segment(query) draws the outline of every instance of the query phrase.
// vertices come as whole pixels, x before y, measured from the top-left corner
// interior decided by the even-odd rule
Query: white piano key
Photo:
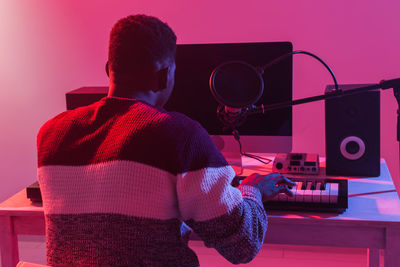
[[[303,191],[302,188],[303,182],[298,182],[297,185],[295,199],[296,202],[303,202],[304,200],[304,196],[303,198],[304,193],[304,189]]]
[[[337,183],[331,183],[330,185],[330,189],[329,202],[332,203],[336,203],[338,202],[338,198],[339,184]]]
[[[313,189],[312,196],[312,202],[315,203],[320,203],[321,201],[321,192],[322,194],[321,188],[321,184],[322,186],[321,182],[316,182],[316,187],[314,191]]]
[[[326,183],[325,186],[325,190],[322,190],[321,193],[321,203],[329,203],[330,186],[332,184]]]
[[[308,181],[306,186],[306,190],[304,190],[304,202],[312,202],[312,196],[313,192],[312,191],[314,190],[311,190],[312,182]]]
[[[297,186],[298,185],[294,186],[289,190],[293,193],[293,196],[289,197],[291,196],[288,196],[287,201],[290,202],[295,202],[295,197],[297,193],[296,190],[297,192]]]

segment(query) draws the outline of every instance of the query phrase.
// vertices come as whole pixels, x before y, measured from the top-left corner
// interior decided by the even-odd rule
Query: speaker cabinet
[[[375,177],[380,175],[380,90],[374,90],[361,93],[362,94],[347,95],[331,99],[325,100],[326,160],[326,174],[338,176],[360,176]],[[359,84],[339,85],[339,87],[344,91],[368,85]],[[326,89],[326,93],[332,92],[334,86],[329,85]]]
[[[71,110],[80,107],[89,105],[94,103],[98,101],[104,97],[107,96],[108,91],[108,87],[82,87],[75,90],[66,93],[66,102],[67,110]]]

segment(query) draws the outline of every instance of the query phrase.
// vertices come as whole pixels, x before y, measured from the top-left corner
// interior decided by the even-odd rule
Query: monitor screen
[[[220,122],[216,114],[218,104],[212,95],[209,86],[209,81],[212,71],[220,64],[234,60],[244,61],[256,67],[260,67],[285,54],[292,52],[292,44],[288,42],[265,42],[261,43],[231,43],[197,44],[179,44],[177,48],[176,63],[176,73],[175,86],[171,96],[165,107],[169,111],[178,111],[198,121],[212,136],[214,141],[223,153],[238,150],[238,144],[233,138],[230,131]],[[242,125],[238,127],[244,152],[290,152],[292,145],[292,107],[271,111],[264,114],[250,115]],[[264,93],[255,105],[268,105],[292,100],[292,57],[288,57],[266,69],[263,75],[264,81]]]

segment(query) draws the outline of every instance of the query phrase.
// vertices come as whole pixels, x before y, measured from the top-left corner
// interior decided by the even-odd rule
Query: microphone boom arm
[[[283,102],[267,105],[262,105],[256,106],[252,105],[244,107],[240,112],[232,113],[226,110],[224,105],[219,105],[217,109],[217,116],[224,125],[229,128],[234,129],[238,126],[242,125],[245,121],[248,115],[255,114],[263,114],[268,111],[281,109],[297,105],[302,104],[340,97],[350,95],[358,94],[372,90],[381,89],[385,90],[391,88],[400,88],[400,78],[396,79],[388,80],[383,80],[379,83],[352,89],[344,91],[342,90],[335,90],[331,92],[321,95],[310,97],[289,101]],[[398,135],[400,139],[400,129]],[[400,94],[397,90],[397,95]],[[400,113],[400,107],[399,109],[399,115]],[[399,126],[400,124],[400,118],[399,120]]]
[[[379,89],[388,89],[394,87],[400,87],[400,77],[399,79],[387,80],[382,80],[379,84],[375,84],[344,91],[342,90],[337,91],[337,90],[327,94],[310,97],[289,101],[263,106],[264,111],[268,111],[273,110],[290,107],[296,105],[312,102],[340,97],[347,95],[352,95],[361,93],[372,90]]]

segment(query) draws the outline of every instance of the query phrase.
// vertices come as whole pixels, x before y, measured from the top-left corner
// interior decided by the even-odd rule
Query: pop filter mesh
[[[263,78],[256,68],[249,64],[239,61],[232,61],[220,65],[214,70],[210,78],[210,88],[213,95],[220,104],[235,108],[241,108],[255,103],[261,96],[263,92],[264,86]]]

